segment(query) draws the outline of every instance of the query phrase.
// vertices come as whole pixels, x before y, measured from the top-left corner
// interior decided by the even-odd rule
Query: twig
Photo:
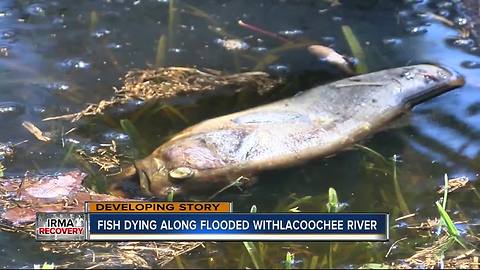
[[[409,238],[405,237],[403,238],[402,238],[394,242],[390,247],[385,256],[386,259],[390,254],[394,247],[400,242]]]
[[[238,24],[243,27],[259,33],[261,33],[265,35],[279,40],[283,42],[291,42],[289,39],[285,38],[278,34],[268,31],[252,25],[246,23],[239,19]]]
[[[242,176],[240,176],[234,181],[221,189],[208,198],[207,201],[210,201],[218,195],[224,191],[228,189],[233,186],[237,185],[241,183],[240,181],[243,180],[249,180],[249,178]]]
[[[338,84],[334,86],[337,88],[349,87],[356,86],[382,86],[386,85],[384,83],[376,82],[352,82],[354,83]]]
[[[25,128],[33,135],[39,140],[46,142],[48,142],[52,139],[49,137],[44,135],[42,131],[32,123],[28,121],[24,121],[21,125]]]
[[[410,213],[412,214],[405,215],[394,220],[397,221],[398,221],[412,217],[416,215],[416,213]]]

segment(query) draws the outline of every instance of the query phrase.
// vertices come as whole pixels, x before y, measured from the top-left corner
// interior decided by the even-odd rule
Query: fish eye
[[[178,167],[169,171],[169,174],[170,178],[178,180],[182,180],[190,178],[194,175],[194,170],[188,167]]]

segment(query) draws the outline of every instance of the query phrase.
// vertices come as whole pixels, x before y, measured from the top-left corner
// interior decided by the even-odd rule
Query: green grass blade
[[[336,213],[338,210],[338,197],[335,189],[331,187],[330,186],[328,193],[328,198],[327,209],[329,213]]]
[[[366,63],[366,57],[364,52],[357,38],[350,27],[346,25],[342,25],[342,31],[345,38],[347,42],[354,57],[358,59],[358,63],[356,68],[358,72],[359,73],[363,74],[368,72],[368,69]]]
[[[294,260],[294,254],[289,252],[286,253],[285,262],[285,269],[291,269],[293,268]]]
[[[167,111],[167,112],[172,114],[176,116],[181,119],[184,123],[189,124],[190,122],[190,120],[185,116],[176,108],[173,106],[167,104],[163,104],[165,105],[162,105],[163,110]]]
[[[133,124],[132,122],[127,119],[122,119],[121,121],[120,119],[120,124],[123,130],[128,134],[130,138],[137,148],[140,153],[142,157],[148,155],[148,148],[147,144],[141,136],[138,130]]]
[[[288,211],[293,208],[297,206],[298,206],[303,203],[311,200],[312,198],[312,196],[305,196],[303,197],[298,199],[289,204],[279,211]]]
[[[260,262],[258,249],[256,247],[253,242],[243,242],[244,245],[256,269],[263,269],[263,267],[261,267]]]
[[[396,156],[395,155],[392,162],[393,166],[393,172],[394,190],[395,194],[400,210],[403,215],[407,215],[410,214],[410,211],[401,191],[401,188],[398,181],[397,166]]]
[[[173,202],[174,196],[174,191],[172,190],[168,193],[167,197],[167,201],[169,202]]]
[[[159,67],[165,66],[166,62],[167,43],[167,39],[165,35],[161,35],[158,42],[157,47],[156,55],[155,60],[155,64],[158,68]]]
[[[448,176],[446,173],[444,176],[444,192],[442,205],[443,209],[446,209],[448,196],[448,186],[449,188],[448,181]]]
[[[168,37],[167,39],[169,48],[172,48],[174,44],[174,29],[177,22],[176,21],[176,5],[175,0],[171,0],[169,1],[168,16]]]
[[[315,255],[317,256],[313,256],[311,260],[309,265],[309,269],[317,269],[318,262],[319,258],[319,256]]]
[[[388,164],[388,160],[382,155],[376,151],[366,146],[358,144],[355,144],[354,146],[360,149],[372,154],[372,155],[376,157],[382,161],[386,164]]]
[[[436,203],[437,209],[439,213],[447,228],[447,232],[452,236],[457,237],[461,236],[458,230],[454,224],[452,220],[446,211],[438,201],[434,203]]]
[[[260,264],[262,261],[260,257],[260,254],[253,242],[248,242],[244,241],[243,244],[249,255],[256,269],[261,269],[265,268],[260,266],[264,266]],[[252,205],[251,210],[250,208],[250,213],[257,213],[257,209],[256,205]]]

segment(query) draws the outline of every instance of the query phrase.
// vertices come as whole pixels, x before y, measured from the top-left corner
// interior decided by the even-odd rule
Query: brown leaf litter
[[[112,201],[129,200],[124,198],[103,194],[96,193],[81,186],[86,174],[77,170],[52,175],[34,176],[27,176],[20,178],[1,179],[0,184],[0,203],[1,209],[0,230],[12,232],[21,232],[33,236],[35,219],[37,211],[46,212],[58,211],[67,212],[82,212],[85,201]],[[175,257],[199,246],[201,242],[155,242],[150,242],[46,242],[41,245],[41,250],[75,256],[70,261],[56,265],[62,268],[67,266],[81,268],[106,268],[124,266],[147,268],[155,268],[164,266]]]

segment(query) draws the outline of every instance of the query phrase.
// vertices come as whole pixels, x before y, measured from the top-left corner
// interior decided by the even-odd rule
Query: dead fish
[[[83,206],[86,201],[101,200],[117,201],[126,199],[109,195],[95,193],[83,187],[82,183],[87,174],[77,170],[67,172],[53,175],[33,176],[29,176],[22,178],[2,179],[0,183],[0,203],[3,207],[0,223],[7,221],[14,225],[19,225],[34,222],[36,217],[36,212],[53,212],[57,211],[72,212],[84,212]]]
[[[308,47],[308,51],[312,54],[318,57],[320,60],[325,61],[332,64],[336,66],[348,74],[352,75],[355,73],[352,68],[352,64],[348,61],[346,57],[338,53],[334,50],[332,48],[320,45],[312,45]]]
[[[326,157],[348,147],[378,130],[393,119],[407,111],[416,104],[464,84],[464,78],[450,69],[424,64],[390,69],[352,77],[311,89],[293,97],[243,111],[207,120],[184,130],[162,145],[146,158],[135,162],[136,172],[140,179],[140,186],[146,194],[161,196],[165,196],[172,191],[176,194],[204,194],[219,190],[241,176],[252,176],[261,171],[290,167],[315,158]]]

